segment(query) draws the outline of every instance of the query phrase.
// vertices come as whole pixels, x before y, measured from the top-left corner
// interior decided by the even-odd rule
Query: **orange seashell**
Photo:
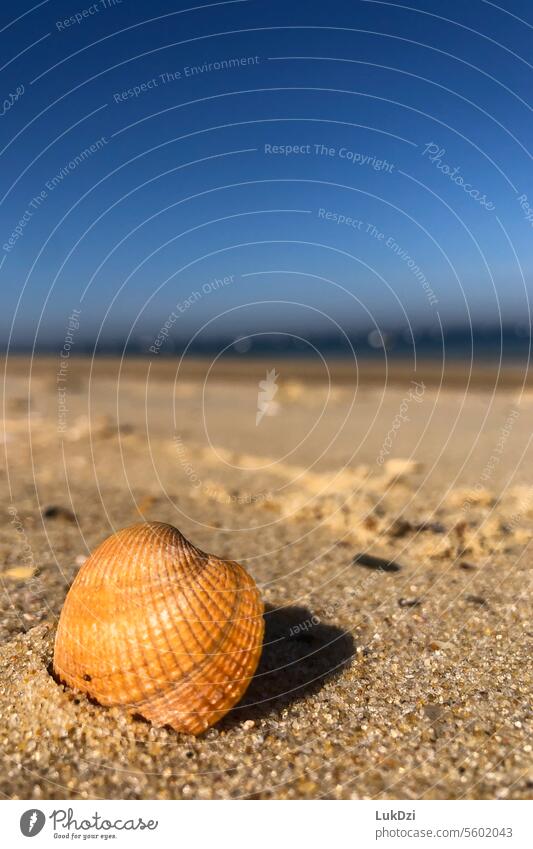
[[[54,671],[61,681],[86,693],[103,705],[120,705],[159,726],[168,724],[178,731],[199,734],[220,719],[239,701],[255,672],[261,652],[264,629],[263,605],[254,581],[239,563],[221,560],[194,547],[174,526],[152,522],[125,528],[104,541],[80,569],[68,593],[60,617],[54,649]]]

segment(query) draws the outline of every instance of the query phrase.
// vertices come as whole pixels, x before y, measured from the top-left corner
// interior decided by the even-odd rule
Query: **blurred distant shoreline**
[[[82,381],[131,380],[143,382],[194,383],[210,381],[221,382],[257,382],[265,378],[265,369],[275,368],[283,382],[292,381],[313,384],[328,383],[345,386],[369,386],[380,389],[390,385],[405,386],[412,382],[438,388],[488,391],[515,390],[533,387],[533,375],[527,359],[508,359],[500,363],[498,357],[491,360],[449,359],[439,361],[430,358],[418,357],[415,365],[413,358],[358,357],[354,359],[336,357],[328,358],[324,362],[303,357],[289,357],[285,355],[256,357],[245,355],[222,358],[178,355],[161,357],[101,355],[70,356],[67,371],[59,372],[62,365],[58,355],[37,354],[32,357],[21,352],[2,358],[2,365],[8,379],[46,379],[52,385],[54,376],[61,373],[63,379],[72,390]]]
[[[68,339],[68,350],[72,355],[95,357],[131,357],[153,359],[174,359],[186,353],[187,357],[205,358],[268,359],[274,357],[304,360],[314,359],[339,360],[347,359],[382,360],[468,361],[491,362],[504,361],[527,362],[531,352],[531,325],[527,320],[522,323],[496,325],[457,326],[422,328],[409,327],[389,329],[376,327],[328,334],[315,330],[300,333],[280,330],[248,332],[235,330],[232,334],[203,338],[193,334],[189,337],[177,336],[170,328],[126,337],[118,333],[111,337],[102,333],[95,342],[95,336],[85,336],[76,312],[74,325],[69,324],[64,333],[19,344],[16,339],[10,343],[9,355],[27,355],[33,353],[43,356],[58,354]],[[5,340],[0,349],[5,355],[7,345]]]

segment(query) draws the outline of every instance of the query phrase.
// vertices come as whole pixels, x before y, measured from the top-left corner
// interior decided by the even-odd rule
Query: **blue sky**
[[[160,2],[23,2],[1,8],[3,106],[0,120],[1,178],[1,334],[12,346],[62,342],[72,309],[80,310],[79,340],[140,338],[149,343],[173,313],[172,332],[181,339],[261,332],[348,332],[365,327],[426,328],[506,322],[527,325],[532,272],[533,198],[531,155],[531,6],[526,2],[417,2],[412,6],[381,2],[236,2],[203,4]]]

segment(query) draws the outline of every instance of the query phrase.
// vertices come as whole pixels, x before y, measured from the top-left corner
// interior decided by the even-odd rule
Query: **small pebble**
[[[74,523],[76,520],[74,513],[69,509],[62,506],[55,505],[51,505],[43,508],[42,515],[44,519],[59,519],[65,521]]]
[[[466,600],[472,603],[482,606],[488,605],[486,599],[481,596],[472,594],[465,595]]]
[[[2,577],[7,578],[18,580],[26,580],[32,577],[34,573],[34,568],[31,566],[16,566],[8,569],[2,573]]]
[[[413,524],[404,519],[397,519],[389,529],[389,536],[396,538],[401,538],[405,536],[414,530]]]

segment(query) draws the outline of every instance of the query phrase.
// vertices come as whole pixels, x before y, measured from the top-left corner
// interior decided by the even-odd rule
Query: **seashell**
[[[220,719],[239,701],[255,672],[261,652],[264,629],[263,605],[254,581],[239,563],[221,560],[196,548],[172,525],[155,522],[131,525],[108,538],[98,547],[80,569],[68,593],[59,620],[54,652],[54,671],[61,681],[88,694],[103,706],[121,706],[150,720],[155,726],[170,725],[177,731],[199,734]]]

